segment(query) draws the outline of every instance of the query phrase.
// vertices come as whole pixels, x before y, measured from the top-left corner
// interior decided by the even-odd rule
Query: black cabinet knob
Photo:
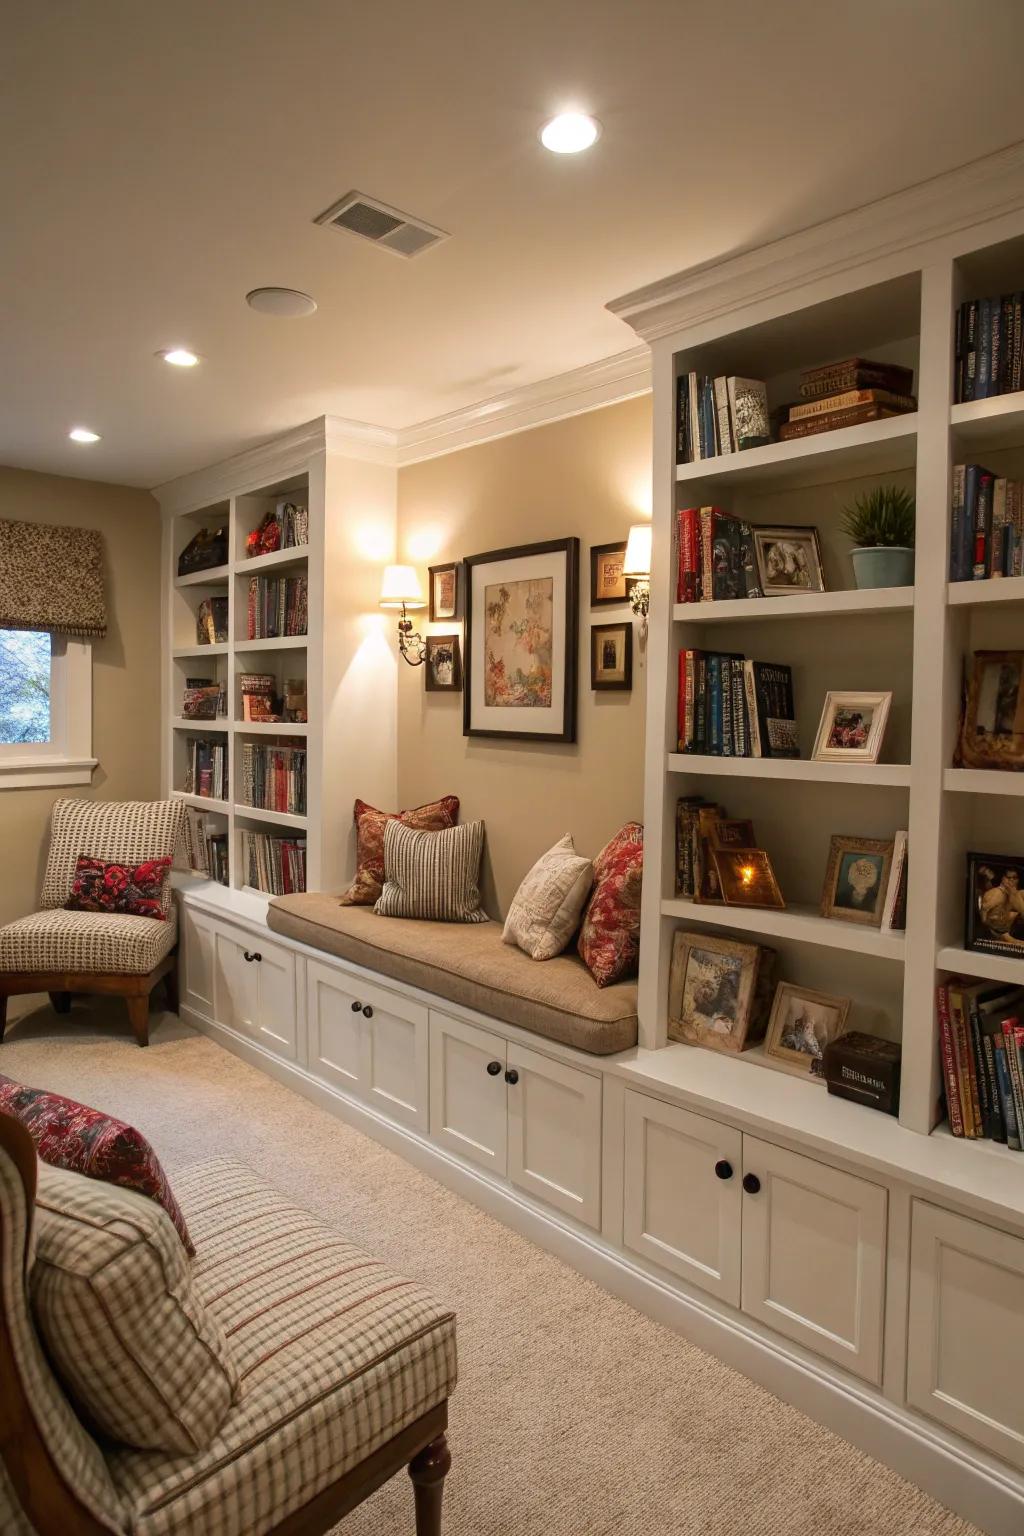
[[[258,962],[263,958],[259,952],[250,953],[249,951],[245,950],[243,952],[244,959],[248,962]]]
[[[496,1076],[500,1073],[502,1069],[500,1061],[492,1060],[487,1065],[487,1073],[492,1076]]]
[[[362,1004],[358,1001],[353,1001],[351,1005],[351,1012],[357,1013],[362,1011]]]
[[[372,1018],[373,1014],[373,1010],[372,1006],[367,1004],[362,1007],[363,1016],[368,1019]]]
[[[513,1068],[505,1072],[505,1081],[509,1084],[514,1086],[519,1081],[519,1075],[517,1070]]]
[[[745,1191],[749,1194],[757,1194],[761,1188],[761,1181],[754,1173],[748,1173],[743,1176],[742,1184]]]
[[[253,958],[258,963],[262,963],[262,956],[260,952],[255,952]]]
[[[734,1170],[730,1162],[725,1159],[720,1159],[715,1164],[714,1170],[717,1177],[722,1180],[728,1180],[732,1178]]]

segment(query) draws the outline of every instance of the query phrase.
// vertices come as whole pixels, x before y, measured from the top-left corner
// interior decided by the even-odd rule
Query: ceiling
[[[222,458],[324,412],[397,429],[632,347],[635,335],[603,308],[607,300],[669,273],[788,233],[1000,148],[1020,137],[1019,68],[1024,36],[1021,0],[775,0],[554,0],[420,0],[278,0],[142,0],[39,0],[5,10],[0,121],[2,168],[0,463],[147,487]],[[449,231],[454,238],[408,262],[311,220],[353,187]],[[553,157],[536,140],[541,121],[569,104],[596,113],[605,132],[581,157]],[[267,283],[308,290],[320,303],[312,318],[279,321],[250,311],[244,293]],[[193,371],[168,368],[153,353],[176,343],[193,347],[205,361]],[[75,423],[103,434],[91,448],[66,441]]]

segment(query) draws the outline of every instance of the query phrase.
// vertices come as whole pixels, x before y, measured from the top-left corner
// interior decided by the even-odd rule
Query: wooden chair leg
[[[0,995],[0,1044],[3,1040],[7,1023],[7,1012],[8,998],[6,994]]]
[[[177,968],[174,964],[164,977],[165,996],[169,1010],[174,1013],[179,1013],[179,996]]]
[[[49,992],[49,997],[52,1008],[57,1014],[64,1015],[69,1013],[71,1008],[71,994],[68,992]]]
[[[149,999],[148,995],[127,996],[126,1001],[130,1023],[139,1046],[143,1047],[149,1045]]]
[[[416,1527],[416,1536],[441,1536],[442,1503],[445,1479],[451,1465],[451,1456],[446,1437],[443,1432],[414,1458],[408,1469],[414,1488]]]

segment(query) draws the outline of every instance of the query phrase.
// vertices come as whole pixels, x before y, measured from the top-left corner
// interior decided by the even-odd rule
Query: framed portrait
[[[766,1017],[765,1003],[770,990],[774,951],[735,939],[681,930],[674,934],[669,984],[668,1035],[672,1039],[731,1053],[738,1052],[762,1036]]]
[[[752,527],[757,574],[765,597],[792,596],[802,593],[824,592],[826,588],[817,529],[812,527]]]
[[[427,634],[426,639],[426,653],[424,667],[426,692],[460,692],[462,688],[462,671],[460,637],[457,633],[449,634]]]
[[[832,835],[821,905],[821,915],[876,927],[881,926],[894,848],[894,839],[882,840]]]
[[[607,544],[592,546],[590,550],[591,606],[595,607],[625,604],[628,600],[635,581],[624,576],[623,569],[626,551],[626,540],[620,540]]]
[[[1024,856],[993,855],[970,852],[967,856],[967,905],[965,927],[965,949],[1024,960]]]
[[[878,762],[892,700],[892,692],[829,692],[826,696],[812,756],[816,762],[859,762],[873,764]]]
[[[618,623],[591,626],[591,687],[595,690],[607,690],[628,691],[632,690],[632,654],[633,626],[631,620]]]
[[[967,663],[966,691],[959,754],[960,765],[971,768],[1021,771],[1024,764],[1024,651],[979,651]]]
[[[787,982],[780,982],[775,993],[765,1041],[765,1054],[792,1073],[824,1083],[824,1054],[826,1046],[843,1033],[850,1007],[850,1000],[797,986]]]
[[[465,561],[464,735],[572,743],[576,738],[579,540],[571,537],[469,556]]]
[[[767,908],[785,910],[785,904],[768,855],[765,851],[752,847],[734,848],[715,848],[713,855],[723,899],[727,905]]]
[[[443,565],[428,567],[429,605],[429,621],[434,622],[457,619],[459,615],[460,581],[459,562],[451,562]]]

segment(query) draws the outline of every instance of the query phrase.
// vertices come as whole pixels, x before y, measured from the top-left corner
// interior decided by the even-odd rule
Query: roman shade
[[[97,530],[55,526],[15,521],[0,521],[0,628],[40,631],[71,638],[102,638],[106,635],[107,623],[103,569],[102,537]]]

